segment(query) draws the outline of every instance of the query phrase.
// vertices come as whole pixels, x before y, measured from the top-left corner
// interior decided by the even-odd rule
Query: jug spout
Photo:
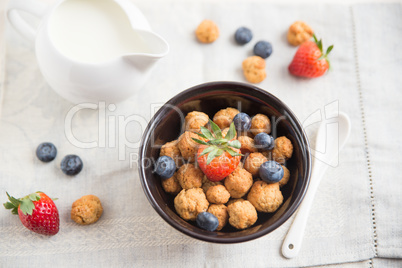
[[[139,52],[127,54],[122,57],[128,60],[138,68],[143,70],[150,68],[158,60],[166,55],[169,51],[169,47],[167,42],[160,36],[155,33],[148,31],[138,30],[137,34],[138,33],[142,40],[146,48],[143,52]]]

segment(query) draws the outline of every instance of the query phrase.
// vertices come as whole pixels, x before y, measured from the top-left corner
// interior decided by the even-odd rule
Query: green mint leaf
[[[216,138],[219,139],[223,138],[222,135],[221,130],[213,121],[209,119],[209,122],[211,126],[212,130],[215,135]]]
[[[225,137],[228,140],[233,140],[231,139],[235,138],[236,134],[236,130],[233,121],[230,125],[229,130]]]
[[[206,127],[202,127],[200,128],[202,133],[205,137],[205,138],[209,140],[214,139],[214,138],[212,134],[209,129],[205,128]]]
[[[40,195],[36,193],[33,193],[28,196],[31,201],[39,201],[40,199]]]
[[[191,138],[196,142],[200,144],[207,145],[208,145],[208,143],[198,139],[194,138]]]
[[[329,46],[327,50],[325,55],[328,55],[332,50],[334,46],[332,45],[330,46]]]
[[[244,155],[240,154],[229,148],[224,148],[224,150],[230,154],[230,155],[234,157],[235,156],[242,156]]]
[[[209,165],[215,157],[219,149],[218,148],[214,148],[214,150],[213,150],[208,154],[207,159],[207,165]]]
[[[234,141],[230,141],[229,140],[228,145],[237,149],[240,149],[241,147],[241,143],[237,140],[232,140]]]
[[[35,207],[34,203],[28,198],[24,198],[21,203],[20,208],[22,212],[24,215],[29,214],[27,215],[32,215],[32,213]]]
[[[203,152],[199,155],[202,156],[209,153],[215,149],[217,148],[213,146],[209,146],[211,147],[208,147],[202,151]]]

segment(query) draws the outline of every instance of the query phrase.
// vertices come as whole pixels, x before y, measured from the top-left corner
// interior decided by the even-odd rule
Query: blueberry
[[[284,171],[282,167],[278,162],[274,161],[267,161],[262,164],[259,169],[259,174],[262,180],[268,183],[274,183],[279,182],[282,178],[284,174]]]
[[[271,150],[273,149],[275,145],[274,138],[270,135],[266,133],[263,132],[258,134],[254,137],[254,141],[257,148],[263,150]]]
[[[167,156],[162,156],[158,158],[156,163],[155,166],[155,171],[162,179],[166,179],[171,178],[176,170],[176,166],[174,161],[171,157]]]
[[[253,35],[250,29],[249,29],[245,27],[241,27],[237,29],[235,33],[235,40],[238,44],[243,45],[251,41]]]
[[[55,146],[51,143],[47,142],[43,143],[42,143],[37,147],[36,154],[39,160],[43,162],[49,162],[55,159],[55,158],[57,154],[57,150]]]
[[[234,118],[233,120],[235,127],[238,132],[246,131],[250,129],[251,125],[251,119],[249,115],[245,113],[238,113]]]
[[[267,58],[271,55],[273,51],[272,46],[269,42],[264,41],[260,41],[256,43],[253,50],[254,54],[263,58]]]
[[[202,212],[198,214],[196,220],[197,225],[201,228],[208,231],[214,231],[218,228],[219,222],[218,218],[214,215],[208,212]]]
[[[66,155],[61,162],[61,169],[65,174],[70,176],[77,175],[81,171],[83,167],[83,163],[80,157],[76,155]]]

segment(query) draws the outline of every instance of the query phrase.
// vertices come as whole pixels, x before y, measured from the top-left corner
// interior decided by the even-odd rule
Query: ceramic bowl
[[[150,203],[160,216],[169,224],[179,231],[194,238],[215,243],[237,243],[252,240],[272,232],[286,221],[298,208],[306,192],[309,183],[311,170],[311,159],[309,142],[301,124],[292,111],[280,100],[266,91],[252,85],[235,82],[213,82],[195,86],[180,93],[172,98],[156,113],[147,126],[142,139],[139,155],[140,166],[139,171],[143,189]],[[294,147],[293,156],[286,163],[291,175],[288,184],[281,189],[284,197],[284,201],[280,208],[273,213],[258,213],[258,220],[253,226],[244,230],[238,230],[228,225],[220,231],[210,232],[197,227],[196,223],[183,220],[175,211],[174,204],[174,196],[166,193],[161,186],[161,178],[153,172],[154,167],[152,163],[159,157],[160,147],[167,142],[177,139],[184,129],[183,123],[185,115],[189,112],[196,110],[208,114],[211,119],[217,111],[228,107],[234,107],[250,115],[261,113],[268,115],[271,119],[273,132],[271,133],[274,137],[285,136],[290,139]]]

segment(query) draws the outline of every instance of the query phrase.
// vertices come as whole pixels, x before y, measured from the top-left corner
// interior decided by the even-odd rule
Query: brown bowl
[[[235,243],[248,241],[270,233],[282,224],[295,212],[302,200],[309,184],[311,169],[311,159],[309,142],[302,126],[292,111],[281,101],[271,94],[257,87],[248,84],[235,82],[212,82],[195,86],[180,93],[171,99],[156,113],[147,126],[142,139],[139,155],[139,161],[140,165],[139,172],[143,189],[150,203],[160,216],[169,224],[186,235],[205,241],[219,243]],[[187,113],[195,110],[205,112],[211,119],[217,111],[228,107],[233,107],[251,115],[262,113],[270,116],[272,127],[272,133],[273,137],[285,136],[290,139],[294,147],[293,156],[286,163],[291,175],[289,182],[281,189],[284,197],[284,201],[280,208],[273,213],[258,213],[258,221],[251,227],[244,230],[237,230],[228,224],[221,231],[213,232],[206,231],[196,226],[195,222],[188,222],[182,219],[175,211],[173,202],[174,196],[168,194],[162,189],[160,177],[153,173],[154,163],[159,156],[160,147],[167,142],[177,139],[184,129],[184,117]]]

